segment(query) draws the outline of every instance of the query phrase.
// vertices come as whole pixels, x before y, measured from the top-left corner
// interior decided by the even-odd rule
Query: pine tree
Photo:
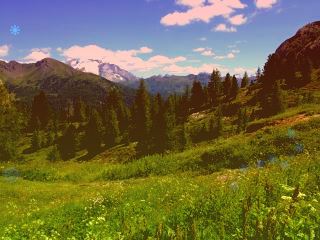
[[[155,97],[153,101],[152,112],[152,121],[151,136],[151,140],[152,144],[151,149],[152,152],[160,152],[163,150],[164,138],[165,119],[164,110],[165,108],[163,100],[160,94],[158,93]]]
[[[7,161],[12,160],[16,157],[18,152],[17,147],[18,140],[20,139],[22,126],[22,117],[17,111],[14,105],[14,100],[13,96],[9,94],[4,84],[0,81],[0,161]]]
[[[75,157],[77,145],[77,131],[74,125],[72,124],[70,124],[66,130],[61,138],[59,139],[58,144],[58,148],[61,158],[67,160],[65,159],[70,159]]]
[[[124,101],[123,95],[122,95],[118,89],[118,88],[113,87],[110,91],[106,99],[106,105],[105,109],[111,108],[115,110],[117,117],[118,122],[119,120],[119,128],[121,133],[123,133],[127,131],[129,126],[129,122],[130,116],[129,111]]]
[[[93,155],[99,152],[99,151],[101,147],[101,139],[102,141],[101,135],[102,131],[101,126],[102,125],[100,117],[97,111],[93,110],[90,117],[89,121],[86,127],[84,141],[85,148],[87,149],[89,155]]]
[[[120,137],[119,120],[118,122],[117,115],[114,109],[110,108],[107,114],[106,128],[105,139],[105,143],[107,147],[112,147],[120,143],[121,138]]]
[[[189,114],[190,104],[190,91],[189,86],[186,86],[185,92],[184,93],[180,99],[177,110],[177,120],[179,123],[183,123],[186,122],[187,119]]]
[[[208,135],[209,139],[213,139],[218,137],[222,135],[223,131],[222,113],[221,108],[220,106],[219,106],[216,111],[215,116],[213,117],[209,120]]]
[[[249,84],[249,78],[247,72],[245,72],[241,82],[241,88],[244,88],[248,86]]]
[[[243,131],[246,131],[247,126],[248,122],[247,110],[246,108],[243,110],[240,108],[238,112],[237,128],[237,132],[239,133]]]
[[[219,103],[219,98],[221,95],[221,84],[222,86],[221,79],[221,75],[219,71],[217,70],[213,70],[210,80],[208,84],[208,91],[209,103],[213,108],[213,106],[217,106]]]
[[[285,110],[284,97],[283,91],[281,87],[280,81],[276,81],[274,88],[274,90],[272,100],[272,112],[273,114],[277,114],[283,112]]]
[[[226,99],[229,99],[231,95],[232,85],[232,79],[230,74],[228,73],[227,72],[225,79],[223,83],[224,89],[224,94],[226,97]]]
[[[49,121],[50,117],[50,111],[49,106],[46,95],[45,94],[43,91],[40,91],[40,93],[34,97],[32,107],[31,121],[30,124],[32,130],[36,129],[35,128],[34,123],[38,118],[41,124],[41,128],[45,128]]]
[[[239,91],[239,87],[237,79],[235,75],[233,75],[232,80],[232,84],[231,91],[230,96],[231,94],[231,98],[235,99],[237,96]]]
[[[145,86],[145,82],[141,79],[139,88],[137,91],[133,108],[132,118],[133,134],[133,139],[139,142],[138,143],[137,150],[139,154],[143,154],[148,152],[150,147],[148,143],[149,143],[151,127],[152,126],[150,106],[150,98]]]
[[[185,124],[183,123],[178,129],[176,133],[176,149],[180,151],[183,151],[186,147],[188,143],[188,136],[187,136]]]
[[[193,83],[193,85],[191,91],[191,97],[190,101],[191,105],[192,108],[197,111],[200,110],[200,109],[205,102],[205,97],[203,89],[201,84],[199,81],[195,80]]]
[[[258,67],[256,74],[256,81],[257,83],[261,82],[262,72],[260,67]]]

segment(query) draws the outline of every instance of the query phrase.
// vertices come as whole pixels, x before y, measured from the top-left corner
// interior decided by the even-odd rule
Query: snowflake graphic
[[[10,28],[10,33],[15,36],[17,36],[19,33],[20,35],[21,29],[20,27],[16,25],[12,25]]]

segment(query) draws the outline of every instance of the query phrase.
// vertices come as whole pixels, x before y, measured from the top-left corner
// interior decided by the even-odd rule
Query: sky
[[[243,74],[246,70],[250,75],[254,73],[259,66],[263,67],[269,54],[273,53],[282,42],[295,34],[299,28],[311,22],[320,20],[320,0],[156,0],[11,0],[1,2],[0,17],[0,59],[7,61],[13,60],[26,63],[35,62],[47,57],[51,57],[64,62],[76,61],[86,68],[86,71],[97,73],[97,67],[91,60],[115,64],[139,77],[170,74],[180,75],[195,74],[202,72],[210,72],[217,67],[222,73]]]

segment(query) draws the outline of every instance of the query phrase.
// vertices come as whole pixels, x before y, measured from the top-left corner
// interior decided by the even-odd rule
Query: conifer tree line
[[[11,112],[5,116],[20,120],[21,124],[11,125],[10,119],[2,117],[0,121],[1,129],[8,128],[12,129],[12,135],[0,133],[0,140],[5,137],[8,141],[0,146],[0,158],[9,159],[14,156],[14,148],[16,140],[23,130],[31,134],[31,145],[29,151],[36,151],[44,147],[53,146],[47,158],[53,161],[60,159],[68,160],[75,157],[77,152],[81,150],[87,150],[89,156],[93,156],[102,150],[114,147],[120,144],[136,143],[137,155],[143,155],[157,153],[163,153],[170,150],[183,150],[190,140],[195,142],[217,138],[223,134],[223,128],[224,106],[237,98],[240,88],[246,88],[250,85],[248,74],[245,73],[239,84],[237,77],[228,73],[223,78],[218,70],[214,69],[207,85],[203,85],[196,78],[193,82],[191,87],[187,86],[183,94],[173,94],[165,99],[159,94],[152,96],[148,93],[146,84],[142,79],[132,104],[127,104],[118,88],[112,88],[98,106],[88,105],[80,96],[61,103],[59,107],[51,107],[47,95],[42,91],[35,95],[30,108],[18,109],[25,114],[18,113],[4,85],[0,83],[0,96],[1,112]],[[270,92],[264,78],[263,73],[258,69],[256,82],[250,84],[261,85],[260,97],[262,109],[271,107],[273,114],[284,110],[282,85],[278,80]],[[196,113],[210,108],[214,113],[209,121],[200,127],[199,131],[194,135],[190,133],[186,124],[190,114]],[[248,123],[248,114],[246,109],[238,109],[237,132],[245,131]]]

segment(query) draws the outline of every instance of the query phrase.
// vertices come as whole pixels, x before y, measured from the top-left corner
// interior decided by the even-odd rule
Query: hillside
[[[218,70],[214,69],[211,77],[207,74],[180,76],[158,76],[150,78],[138,85],[137,81],[125,81],[130,87],[122,87],[122,92],[125,97],[133,99],[133,103],[127,107],[118,91],[110,91],[106,104],[86,107],[81,101],[75,101],[72,116],[55,118],[50,111],[44,94],[38,95],[30,112],[20,112],[4,86],[0,84],[0,103],[10,106],[9,111],[0,108],[4,114],[0,114],[0,239],[63,239],[194,240],[220,239],[233,240],[320,240],[320,90],[317,75],[320,69],[315,58],[307,49],[317,49],[318,21],[301,29],[296,36],[283,43],[267,63],[264,74],[251,84],[247,77],[239,87],[238,79],[222,76]],[[1,63],[0,74],[10,88],[22,99],[29,99],[37,89],[43,89],[53,98],[63,102],[72,96],[83,96],[86,101],[97,102],[116,84],[95,75],[81,72],[52,59],[45,59],[35,64]],[[310,78],[306,81],[300,63],[313,61]],[[190,94],[169,94],[182,91],[196,78],[201,81],[193,84]],[[30,127],[24,123],[25,119],[31,119]],[[131,88],[138,88],[133,97]],[[151,96],[160,91],[162,96]],[[286,85],[281,81],[280,77],[284,77]]]
[[[115,87],[121,89],[121,90],[128,101],[131,101],[134,93],[134,91],[127,87],[121,86],[106,79],[93,74],[83,72],[75,69],[63,63],[53,59],[47,58],[35,63],[27,64],[23,64],[13,61],[7,63],[0,60],[0,77],[8,86],[10,90],[14,92],[19,100],[26,101],[30,101],[39,90],[43,90],[49,97],[53,101],[63,101],[67,99],[71,99],[76,97],[80,97],[90,103],[97,103],[103,99],[110,88]]]
[[[314,81],[320,81],[320,61],[319,57],[320,53],[320,21],[311,23],[298,30],[298,32],[292,37],[281,44],[274,54],[270,55],[268,61],[265,66],[265,77],[271,82],[278,80],[284,79],[288,88],[294,88],[303,86]]]

